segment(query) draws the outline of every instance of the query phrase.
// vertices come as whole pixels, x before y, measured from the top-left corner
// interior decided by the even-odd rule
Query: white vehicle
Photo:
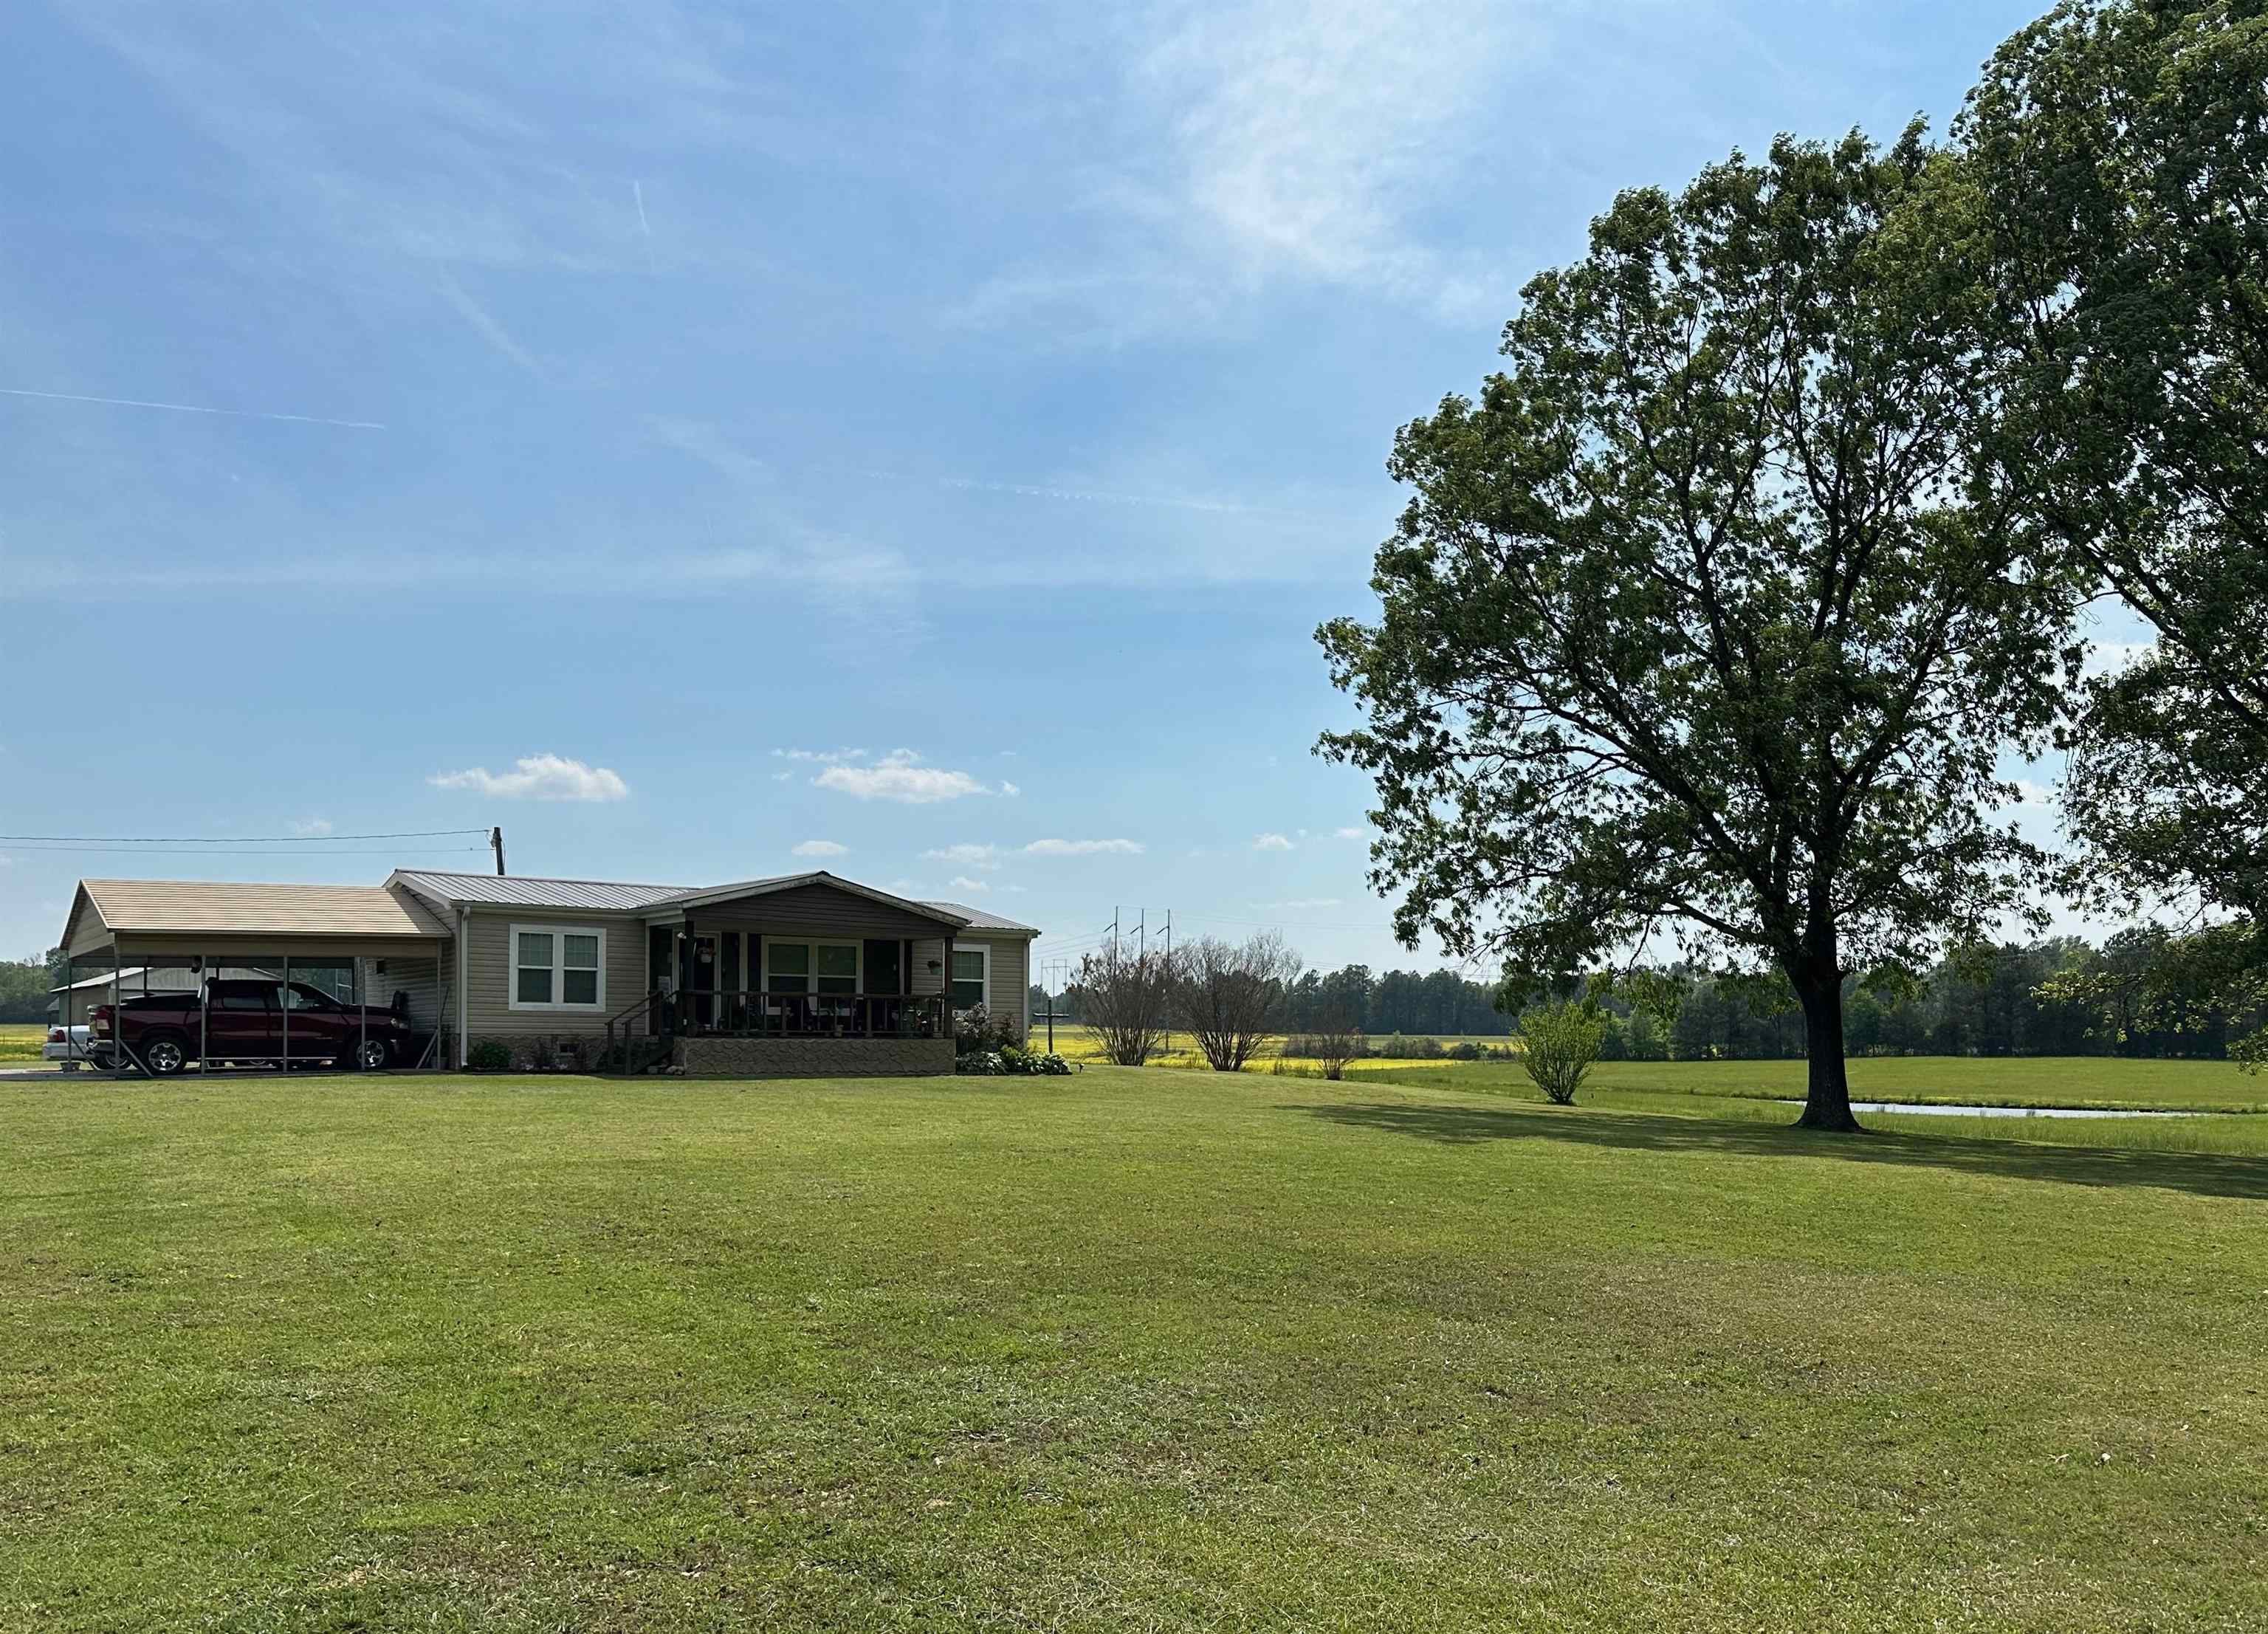
[[[85,1025],[70,1026],[49,1025],[42,1051],[43,1059],[63,1063],[63,1071],[76,1071],[82,1063],[100,1064],[91,1050],[89,1027]]]

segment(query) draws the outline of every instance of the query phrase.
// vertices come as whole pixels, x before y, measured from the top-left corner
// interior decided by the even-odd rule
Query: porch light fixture
[[[927,961],[927,968],[932,972],[941,971],[943,961],[939,959],[932,959]]]

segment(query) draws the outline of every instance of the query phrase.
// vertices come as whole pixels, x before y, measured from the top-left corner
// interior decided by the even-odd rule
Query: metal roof
[[[389,878],[423,896],[439,902],[622,911],[638,911],[688,893],[685,887],[423,871],[398,870]]]
[[[969,922],[966,928],[972,931],[1011,931],[1036,937],[1042,934],[1037,928],[961,904],[944,902],[925,902],[924,906],[964,918]]]
[[[83,880],[78,887],[107,930],[115,933],[178,932],[430,938],[448,934],[447,928],[410,896],[379,887],[354,887],[155,880]]]

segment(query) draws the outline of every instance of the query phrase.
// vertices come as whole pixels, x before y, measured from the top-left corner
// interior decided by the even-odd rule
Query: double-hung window
[[[510,1009],[518,1010],[595,1011],[604,1007],[604,931],[594,927],[547,927],[512,925],[510,933],[512,961]]]
[[[860,990],[862,948],[858,943],[784,940],[767,937],[763,941],[764,990],[772,994],[855,994]]]
[[[957,947],[954,950],[950,989],[952,1006],[956,1012],[989,1006],[989,947]]]

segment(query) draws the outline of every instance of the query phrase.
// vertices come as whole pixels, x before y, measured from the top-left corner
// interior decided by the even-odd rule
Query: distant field
[[[2245,1074],[2227,1062],[2086,1057],[1867,1057],[1848,1063],[1854,1097],[1935,1104],[2190,1110],[2245,1113],[2268,1112],[2268,1076]],[[1605,1062],[1595,1068],[1587,1093],[1592,1098],[1617,1092],[1645,1097],[1715,1097],[1769,1101],[1802,1098],[1808,1065],[1802,1061]],[[1364,1060],[1350,1065],[1349,1077],[1531,1098],[1533,1088],[1517,1061]],[[1101,1049],[1086,1028],[1057,1027],[1057,1049],[1075,1060],[1100,1061]],[[1275,1039],[1248,1071],[1306,1073],[1317,1071],[1313,1062],[1278,1058]],[[1155,1065],[1204,1071],[1205,1064],[1182,1036],[1180,1048]],[[1500,1047],[1507,1041],[1499,1038],[1475,1041]]]
[[[0,1023],[0,1063],[38,1061],[40,1057],[40,1050],[46,1034],[45,1026],[39,1024]]]

